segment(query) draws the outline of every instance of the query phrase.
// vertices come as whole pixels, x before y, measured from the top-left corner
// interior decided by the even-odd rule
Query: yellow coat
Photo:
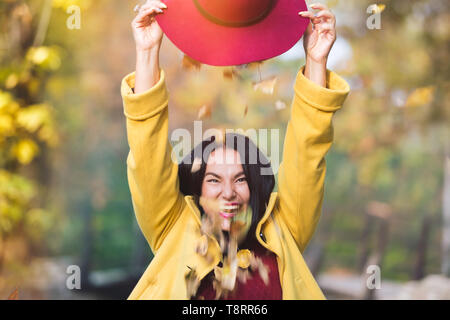
[[[137,221],[154,254],[153,259],[130,295],[128,299],[187,299],[185,276],[191,267],[195,269],[200,278],[205,277],[222,258],[218,242],[210,237],[208,253],[215,258],[210,262],[195,252],[196,244],[202,235],[200,231],[201,222],[199,210],[191,197],[184,197],[179,190],[177,166],[171,159],[172,148],[168,139],[168,94],[165,83],[165,74],[162,69],[158,84],[143,93],[133,94],[134,82],[134,72],[123,79],[121,88],[130,150],[127,160],[128,180]],[[283,299],[321,299],[325,298],[303,259],[302,253],[312,236],[321,213],[326,166],[324,157],[333,142],[332,116],[342,105],[349,91],[349,85],[334,72],[327,71],[327,88],[320,87],[306,78],[301,69],[298,73],[294,87],[295,93],[291,108],[291,118],[288,124],[284,145],[283,158],[278,175],[278,192],[272,193],[264,216],[259,223],[256,232],[257,240],[265,247],[276,254],[282,290]],[[266,243],[260,236],[261,231]]]

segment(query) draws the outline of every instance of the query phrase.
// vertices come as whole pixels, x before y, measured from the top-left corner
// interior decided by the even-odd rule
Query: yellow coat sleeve
[[[175,223],[185,204],[179,188],[177,163],[171,160],[172,148],[168,139],[168,94],[165,82],[165,74],[162,69],[159,81],[156,85],[144,92],[137,94],[133,93],[135,74],[131,73],[122,80],[121,91],[126,119],[127,136],[130,149],[127,160],[127,169],[128,181],[134,209],[138,223],[153,252],[156,252]]]
[[[343,79],[333,72],[327,71],[327,89],[312,82],[304,76],[302,67],[297,76],[294,88],[295,93],[291,108],[291,116],[287,126],[283,154],[283,159],[278,172],[279,214],[287,226],[302,252],[306,247],[314,232],[321,213],[324,189],[324,182],[326,169],[325,156],[332,144],[333,136],[332,116],[342,105],[349,91],[349,86]]]

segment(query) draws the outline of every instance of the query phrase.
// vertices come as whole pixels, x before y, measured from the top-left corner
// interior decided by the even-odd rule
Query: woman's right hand
[[[141,6],[137,15],[132,22],[132,28],[137,51],[149,51],[153,49],[158,49],[160,48],[163,35],[163,31],[158,24],[155,18],[156,14],[162,14],[164,9],[168,7],[162,2],[158,0],[148,0],[145,4]]]

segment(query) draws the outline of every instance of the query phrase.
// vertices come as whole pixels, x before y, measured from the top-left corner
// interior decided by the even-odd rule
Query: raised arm
[[[127,166],[128,180],[134,208],[138,223],[152,250],[156,252],[176,221],[184,205],[183,197],[179,190],[177,164],[171,160],[172,149],[168,139],[168,95],[165,83],[165,73],[159,67],[159,50],[162,38],[162,32],[156,21],[151,19],[158,9],[165,5],[157,1],[148,1],[141,9],[132,24],[137,50],[136,72],[125,77],[122,82],[121,93],[123,98],[128,140],[130,150],[127,160]]]
[[[322,10],[316,15],[306,12],[302,16],[311,18],[314,28],[310,25],[304,39],[304,43],[306,54],[306,65],[298,73],[294,87],[295,92],[291,109],[291,117],[287,127],[284,145],[283,158],[278,174],[279,214],[293,235],[301,251],[305,249],[313,234],[321,213],[324,189],[326,166],[324,157],[330,148],[333,140],[332,116],[342,105],[349,91],[348,84],[341,78],[335,74],[326,70],[326,65],[328,54],[335,40],[334,17],[323,5],[312,5],[312,7]]]

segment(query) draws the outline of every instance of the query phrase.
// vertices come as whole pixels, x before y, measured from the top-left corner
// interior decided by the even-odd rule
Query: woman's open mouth
[[[223,218],[228,219],[232,218],[233,217],[237,214],[239,213],[240,205],[239,203],[226,203],[220,207],[220,211],[219,213]]]

